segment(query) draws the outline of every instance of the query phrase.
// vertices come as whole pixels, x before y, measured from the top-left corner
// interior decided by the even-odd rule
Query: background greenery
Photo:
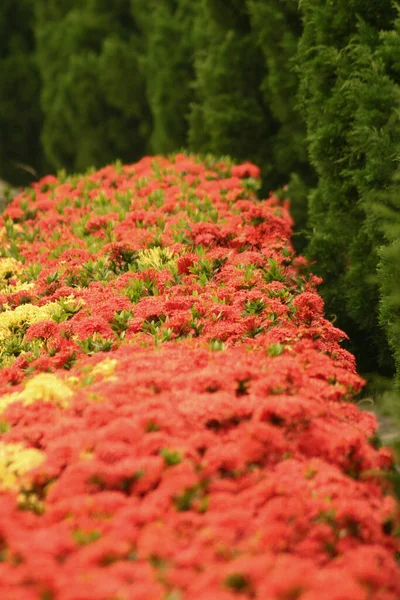
[[[292,213],[296,223],[295,246],[314,261],[313,270],[325,279],[321,289],[329,317],[349,333],[361,372],[393,377],[400,389],[400,172],[399,168],[400,20],[396,5],[390,0],[162,0],[19,0],[3,0],[0,6],[0,176],[19,186],[40,175],[63,168],[74,172],[92,165],[99,167],[118,158],[129,163],[146,154],[166,153],[184,149],[253,161],[262,168],[263,192],[288,186],[284,193],[292,200]]]

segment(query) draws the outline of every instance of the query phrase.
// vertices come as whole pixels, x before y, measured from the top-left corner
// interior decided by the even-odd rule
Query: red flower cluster
[[[273,600],[395,600],[400,598],[400,570],[397,563],[399,512],[388,481],[393,467],[391,453],[376,443],[376,418],[350,402],[364,383],[356,373],[354,357],[339,346],[345,334],[324,319],[322,298],[315,292],[319,280],[304,269],[304,259],[295,257],[290,241],[291,220],[286,208],[273,196],[260,203],[253,193],[258,168],[178,155],[173,158],[146,158],[134,165],[109,167],[83,177],[46,178],[13,200],[1,219],[0,298],[0,591],[7,600],[227,600],[235,598]]]

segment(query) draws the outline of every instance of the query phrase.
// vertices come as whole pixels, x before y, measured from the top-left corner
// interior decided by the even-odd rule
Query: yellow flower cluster
[[[37,449],[31,448],[26,448],[20,443],[10,444],[0,443],[0,489],[19,491],[22,485],[28,485],[29,481],[26,477],[26,474],[33,469],[41,465],[45,459],[45,454]]]
[[[18,306],[13,310],[10,309],[0,313],[0,341],[10,337],[19,330],[28,325],[50,319],[59,307],[59,303],[49,303],[43,306],[36,306],[29,303]]]
[[[17,278],[18,280],[23,271],[23,264],[12,258],[0,258],[0,292],[4,294],[14,293],[32,288],[35,284],[24,282],[19,282],[15,285],[9,285],[9,278]]]
[[[91,373],[95,376],[97,375],[104,378],[106,380],[115,380],[117,377],[113,377],[115,370],[115,368],[118,362],[116,359],[106,358],[106,359],[96,364]]]
[[[52,403],[62,408],[66,408],[69,404],[69,400],[73,395],[73,391],[60,379],[55,375],[51,373],[39,373],[27,382],[24,390],[10,394],[5,395],[0,398],[0,412],[2,412],[11,404],[17,401],[21,401],[25,407],[37,401],[42,401]]]
[[[22,271],[22,264],[13,258],[0,258],[0,281],[2,282],[7,279],[11,276],[14,276],[18,274]]]
[[[140,269],[143,270],[147,269],[152,268],[156,270],[160,270],[173,265],[176,263],[173,252],[167,248],[154,247],[154,248],[141,250],[138,254],[138,258],[137,262]]]

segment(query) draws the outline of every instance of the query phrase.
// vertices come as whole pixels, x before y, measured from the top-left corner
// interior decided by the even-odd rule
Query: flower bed
[[[0,590],[7,600],[217,600],[240,598],[271,600],[397,600],[400,596],[400,570],[397,563],[399,512],[387,481],[393,467],[391,453],[376,443],[376,419],[350,402],[363,383],[355,369],[354,358],[338,344],[346,335],[324,319],[322,301],[315,289],[320,280],[307,274],[303,258],[294,256],[290,240],[291,220],[286,208],[273,195],[262,203],[255,198],[257,168],[178,155],[172,158],[146,158],[131,167],[118,164],[81,177],[46,177],[12,201],[2,218],[0,273],[0,361]]]

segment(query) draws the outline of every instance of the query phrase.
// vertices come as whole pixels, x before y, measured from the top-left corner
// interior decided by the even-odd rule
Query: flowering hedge
[[[117,164],[81,177],[46,177],[15,198],[1,218],[0,312],[0,590],[7,600],[226,600],[237,597],[270,600],[395,600],[400,597],[400,570],[397,564],[399,513],[388,482],[394,464],[390,452],[377,444],[375,417],[350,402],[364,381],[357,375],[353,356],[338,345],[346,335],[323,318],[323,303],[316,290],[319,279],[306,273],[304,259],[294,256],[290,240],[291,220],[287,210],[273,195],[262,203],[255,198],[257,167],[178,155],[171,158],[146,158],[131,166]]]

